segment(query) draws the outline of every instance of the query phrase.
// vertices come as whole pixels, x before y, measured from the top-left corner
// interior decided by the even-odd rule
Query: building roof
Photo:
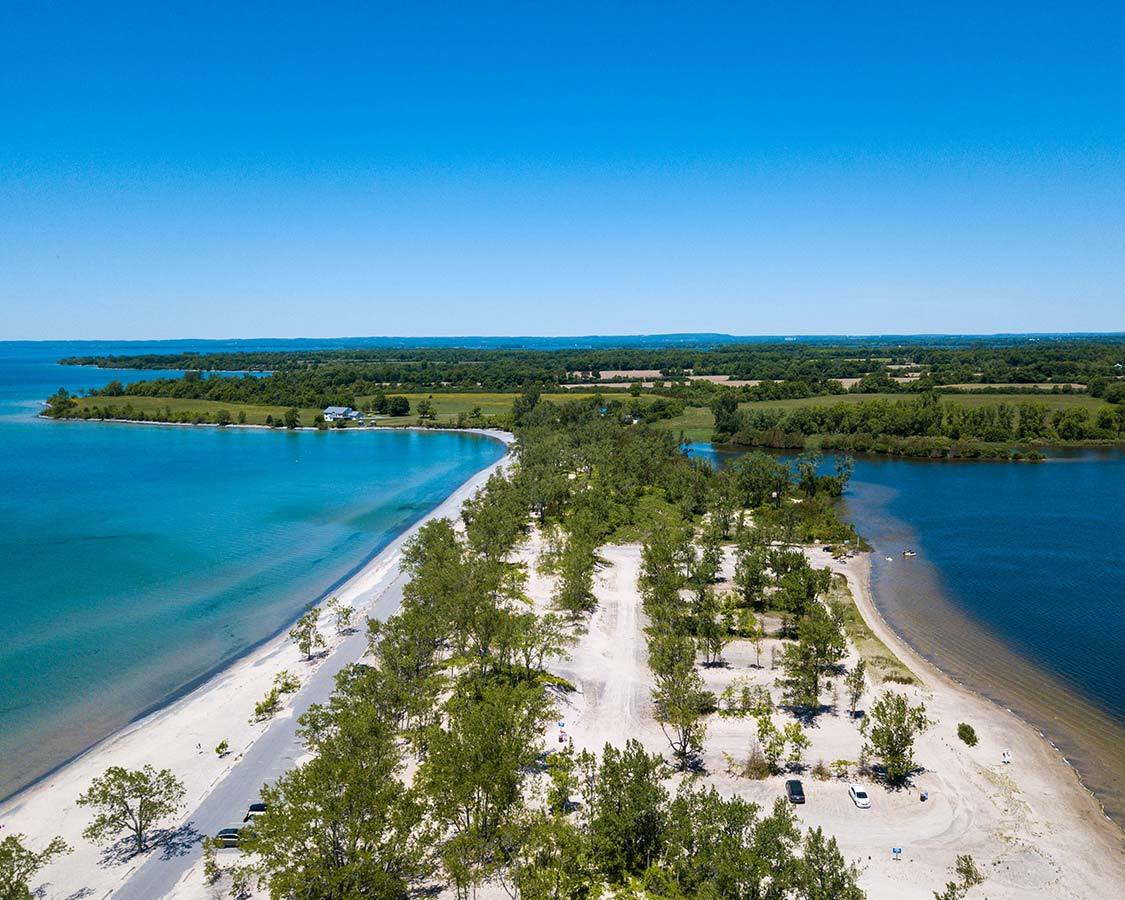
[[[333,406],[325,407],[324,414],[342,415],[346,415],[352,412],[352,407]]]

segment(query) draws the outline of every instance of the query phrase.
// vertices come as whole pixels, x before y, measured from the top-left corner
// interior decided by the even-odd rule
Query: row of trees
[[[894,373],[890,366],[913,366],[922,370],[937,384],[1082,382],[1121,374],[1114,366],[1121,363],[1125,341],[1113,336],[1030,342],[1020,337],[982,339],[929,337],[882,339],[773,341],[749,340],[738,342],[722,335],[700,335],[685,346],[685,337],[679,336],[671,348],[658,338],[591,339],[588,348],[530,349],[525,345],[441,346],[436,339],[427,346],[356,346],[337,349],[71,357],[62,362],[121,368],[200,370],[220,372],[251,370],[271,372],[321,368],[332,371],[335,385],[358,381],[431,387],[446,383],[461,388],[514,391],[530,384],[549,385],[577,379],[579,373],[618,370],[658,370],[673,379],[691,374],[726,374],[736,379],[820,383],[828,380]]]
[[[1079,406],[1051,410],[1043,402],[1027,400],[1015,404],[1004,402],[970,406],[950,401],[941,402],[936,394],[924,394],[912,401],[867,400],[859,402],[791,408],[758,408],[743,410],[732,408],[729,400],[715,402],[716,439],[749,446],[804,447],[808,437],[820,437],[822,447],[863,450],[881,441],[909,448],[911,438],[925,448],[948,448],[956,442],[1031,443],[1104,439],[1117,440],[1125,430],[1125,407],[1106,407],[1095,412]]]

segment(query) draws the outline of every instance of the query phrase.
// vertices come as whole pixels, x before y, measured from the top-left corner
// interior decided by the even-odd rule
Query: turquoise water
[[[39,400],[61,385],[71,388],[144,375],[59,367],[52,362],[67,353],[96,351],[64,345],[0,344],[0,622],[0,797],[11,792],[147,710],[157,706],[286,626],[304,606],[379,550],[476,472],[503,455],[500,443],[477,435],[385,431],[280,433],[257,429],[222,429],[46,421],[35,418]]]
[[[941,462],[874,457],[858,458],[844,501],[846,515],[872,545],[872,587],[880,612],[920,653],[972,688],[1018,712],[1054,739],[1116,819],[1125,822],[1125,755],[1121,751],[1125,725],[1125,451],[1109,450],[1056,453],[1043,463]],[[691,450],[720,462],[729,457],[704,444]],[[919,552],[913,560],[901,556],[907,546]]]

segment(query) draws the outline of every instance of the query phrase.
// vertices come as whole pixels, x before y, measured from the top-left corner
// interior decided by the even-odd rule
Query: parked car
[[[793,779],[786,781],[785,786],[786,795],[789,801],[794,804],[801,804],[805,803],[805,797],[802,784],[800,780]]]
[[[256,802],[250,804],[242,822],[249,822],[253,819],[259,816],[264,815],[267,809],[267,805],[262,802]]]
[[[870,808],[871,804],[870,798],[865,789],[855,784],[850,784],[848,788],[848,793],[857,808],[865,809]]]
[[[235,827],[230,827],[219,830],[213,840],[221,847],[237,847],[240,845],[242,829]]]

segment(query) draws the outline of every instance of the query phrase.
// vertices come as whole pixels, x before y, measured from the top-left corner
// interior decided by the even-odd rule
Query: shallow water
[[[35,418],[39,399],[63,385],[101,384],[116,376],[145,377],[144,373],[119,373],[54,366],[53,359],[79,350],[62,346],[0,344],[0,623],[0,796],[10,793],[147,710],[153,708],[285,627],[304,606],[379,550],[477,471],[503,455],[500,443],[477,435],[391,431],[279,433],[265,430],[45,421]]]
[[[1044,463],[940,462],[871,457],[857,459],[854,477],[844,497],[846,513],[873,547],[872,582],[876,603],[886,619],[918,652],[973,689],[1012,709],[1052,738],[1118,823],[1125,821],[1125,575],[1125,453],[1115,450],[1055,454]],[[915,559],[901,556],[907,546],[918,551]],[[711,447],[695,449],[719,459]]]

